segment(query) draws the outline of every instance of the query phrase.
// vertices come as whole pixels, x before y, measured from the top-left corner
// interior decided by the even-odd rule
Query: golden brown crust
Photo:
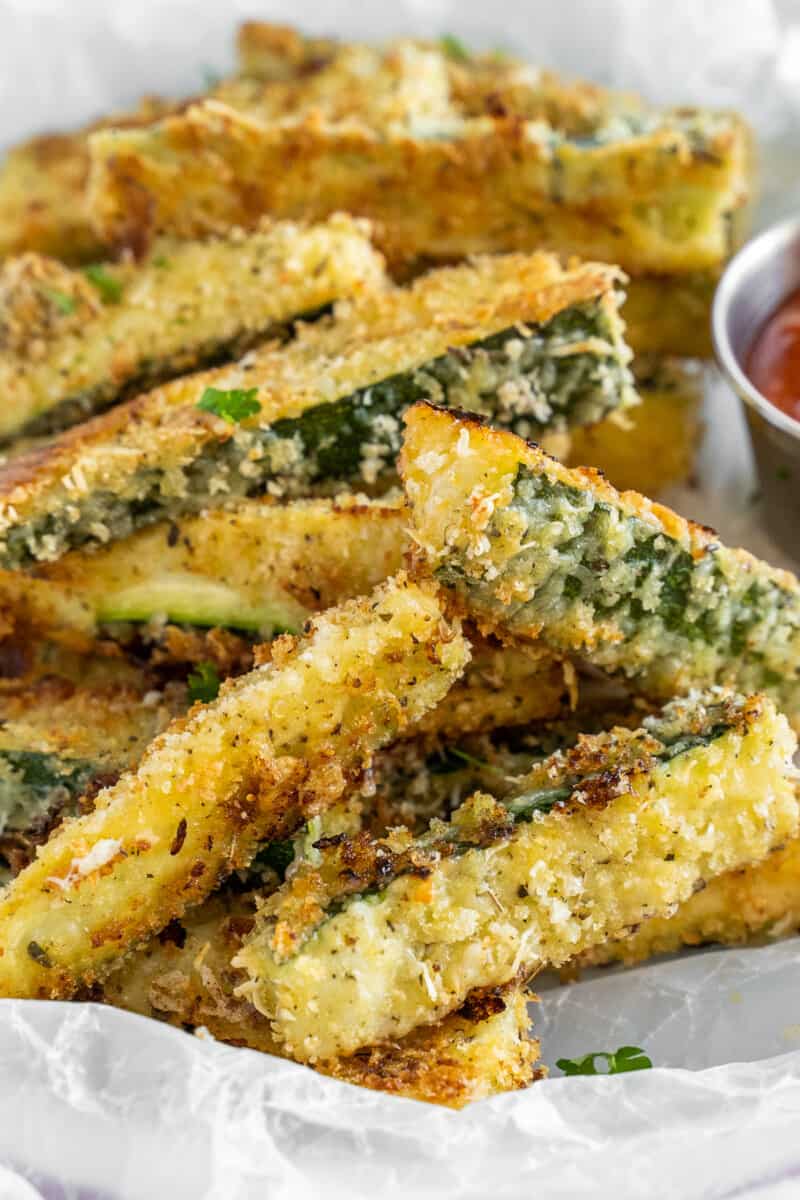
[[[103,256],[103,244],[92,230],[83,197],[89,171],[88,137],[91,132],[107,126],[122,128],[145,125],[176,109],[176,104],[153,97],[144,97],[135,111],[113,114],[73,133],[47,133],[39,135],[13,148],[0,168],[0,257],[34,251],[72,262],[80,262]]]
[[[475,431],[484,458],[492,464],[492,474],[498,476],[508,469],[515,475],[520,464],[568,487],[589,488],[598,499],[663,531],[688,549],[695,559],[702,558],[708,548],[720,544],[714,529],[682,517],[671,509],[634,491],[619,492],[595,466],[568,467],[546,453],[537,446],[505,431],[491,428],[474,414],[452,411],[445,412],[425,402],[419,402],[410,409],[406,417],[407,425],[413,424],[415,441],[421,434],[426,442],[437,424],[457,422],[457,427]],[[767,572],[780,585],[793,590],[797,589],[797,580],[791,572],[769,567],[747,551],[739,549],[734,552],[744,565],[761,572]],[[408,438],[399,465],[404,480],[413,472],[413,461]]]
[[[342,1081],[400,1096],[456,1108],[491,1095],[524,1088],[546,1075],[546,1069],[536,1067],[539,1051],[539,1042],[527,1034],[526,993],[513,986],[473,994],[461,1010],[433,1025],[420,1027],[402,1038],[370,1046],[351,1055],[315,1064],[315,1069]],[[491,1046],[480,1046],[481,1028],[505,1018],[510,1027],[515,1016],[517,1027],[505,1032],[494,1062],[491,1056]],[[476,1042],[476,1061],[470,1061],[470,1045]]]
[[[649,359],[645,356],[634,360],[634,374],[640,403],[627,409],[622,417],[612,415],[597,424],[573,428],[570,433],[567,456],[557,455],[570,466],[591,463],[603,473],[619,491],[633,490],[654,498],[669,487],[687,480],[693,472],[701,441],[702,374],[696,369],[699,364],[690,364],[673,359]]]
[[[738,945],[757,940],[766,941],[794,934],[800,927],[800,839],[795,839],[771,853],[762,861],[705,881],[703,886],[671,916],[647,920],[627,937],[607,943],[584,954],[572,965],[576,968],[620,962],[631,965],[661,954],[674,953],[685,947],[711,944]]]
[[[434,587],[420,588],[399,576],[366,598],[340,606],[310,622],[305,639],[280,638],[272,647],[272,664],[224,685],[215,701],[197,705],[151,743],[138,767],[98,796],[92,813],[64,826],[0,898],[0,994],[62,997],[101,976],[118,956],[210,894],[227,874],[248,864],[262,841],[285,839],[303,821],[333,805],[368,766],[372,754],[440,700],[468,661],[469,651],[460,631],[444,622]],[[185,834],[175,855],[170,850],[182,821]]]
[[[526,1087],[545,1072],[536,1066],[540,1044],[529,1036],[528,996],[518,983],[473,994],[461,1010],[433,1026],[422,1027],[403,1038],[369,1047],[355,1054],[315,1064],[317,1070],[338,1080],[410,1098],[456,1107],[498,1092]],[[272,1033],[269,1021],[235,992],[245,975],[230,964],[252,924],[256,897],[251,893],[223,893],[210,899],[184,922],[175,921],[118,969],[92,994],[104,1002],[187,1028],[200,1027],[222,1041],[276,1055],[283,1054]]]
[[[340,49],[340,43],[330,38],[311,38],[301,34],[293,28],[261,21],[251,20],[242,23],[237,30],[236,47],[239,66],[243,74],[266,80],[273,80],[305,74],[324,65]]]
[[[28,513],[61,505],[85,487],[101,486],[118,494],[136,469],[156,463],[180,465],[193,459],[205,445],[228,442],[238,427],[196,406],[206,387],[259,389],[260,414],[240,424],[244,427],[265,427],[280,417],[297,415],[314,404],[342,396],[381,377],[416,367],[453,347],[470,343],[518,321],[541,323],[566,308],[601,297],[614,304],[613,289],[620,276],[616,268],[587,262],[565,272],[551,254],[501,256],[443,270],[418,279],[411,287],[377,294],[365,287],[365,297],[331,321],[305,326],[289,346],[265,345],[237,364],[187,376],[144,394],[11,461],[0,468],[0,507],[7,528]]]
[[[272,124],[213,100],[162,122],[154,134],[97,134],[92,141],[93,166],[88,201],[104,238],[125,246],[164,230],[182,237],[201,235],[234,224],[249,226],[263,213],[312,217],[341,208],[370,218],[382,250],[394,265],[426,254],[439,258],[490,252],[544,248],[617,262],[632,273],[694,271],[716,265],[729,254],[727,213],[745,205],[749,191],[747,132],[732,119],[710,135],[703,153],[695,153],[689,136],[673,127],[641,137],[599,144],[588,150],[567,144],[560,148],[559,193],[553,192],[550,148],[519,118],[503,116],[468,119],[450,139],[417,139],[404,131],[379,132],[353,118],[339,123],[324,122],[315,113]],[[673,231],[682,198],[701,192],[709,197],[709,210],[695,226]],[[660,225],[645,213],[663,207],[666,215]],[[409,179],[413,180],[413,202],[409,202]]]

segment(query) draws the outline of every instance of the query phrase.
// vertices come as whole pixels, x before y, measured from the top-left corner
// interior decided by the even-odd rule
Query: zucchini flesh
[[[611,941],[584,954],[576,965],[589,966],[618,962],[633,964],[659,955],[678,952],[685,947],[711,944],[736,945],[776,939],[794,934],[800,929],[800,839],[794,838],[761,861],[743,869],[729,872],[708,881],[707,887],[680,905],[674,914],[649,921],[628,937]]]
[[[218,626],[260,634],[267,639],[281,632],[297,632],[305,615],[298,616],[297,607],[288,605],[284,607],[267,603],[252,608],[243,603],[237,591],[219,582],[199,579],[195,576],[174,574],[163,577],[155,576],[144,582],[121,588],[98,609],[99,622],[147,622],[162,615],[169,621],[203,627]]]
[[[273,1021],[273,1031],[289,1053],[306,1061],[341,1053],[440,1019],[462,1002],[473,988],[497,985],[565,960],[650,916],[666,913],[691,895],[700,880],[762,857],[799,826],[792,763],[796,739],[768,699],[713,696],[686,704],[677,701],[639,731],[621,730],[582,739],[573,751],[544,760],[513,793],[500,800],[478,792],[445,823],[437,823],[419,840],[395,833],[374,843],[364,838],[325,849],[321,868],[302,868],[270,899],[234,963],[251,977],[239,991]]]
[[[598,667],[630,677],[646,693],[658,699],[714,683],[769,692],[792,718],[800,714],[800,588],[795,577],[721,544],[713,533],[632,492],[619,494],[592,469],[569,470],[521,440],[420,405],[408,417],[404,475],[418,546],[436,576],[484,626],[502,628],[523,636],[541,636],[555,650],[580,654]]]

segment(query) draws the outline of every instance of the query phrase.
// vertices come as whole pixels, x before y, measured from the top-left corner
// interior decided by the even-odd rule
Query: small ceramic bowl
[[[712,310],[712,334],[717,361],[727,380],[743,402],[756,462],[765,521],[770,535],[794,558],[800,558],[800,422],[778,409],[761,394],[745,373],[745,364],[754,340],[770,316],[789,295],[800,288],[800,216],[769,228],[745,245],[730,262],[717,287]]]

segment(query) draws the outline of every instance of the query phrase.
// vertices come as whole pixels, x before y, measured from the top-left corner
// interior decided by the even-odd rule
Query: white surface
[[[557,1080],[453,1114],[368,1093],[315,1076],[304,1068],[192,1038],[142,1019],[93,1007],[0,1001],[0,1159],[27,1176],[48,1200],[213,1200],[447,1196],[449,1200],[581,1197],[781,1200],[800,1195],[800,1039],[800,940],[760,950],[697,954],[627,973],[611,972],[574,987],[543,991],[536,1019],[548,1059],[638,1043],[665,1069],[612,1078]],[[291,21],[312,30],[369,38],[392,32],[453,33],[481,47],[504,45],[545,64],[645,91],[656,100],[736,105],[747,113],[761,134],[768,181],[760,220],[791,211],[799,194],[797,122],[800,118],[800,5],[794,0],[566,0],[537,2],[424,0],[381,3],[168,0],[0,0],[0,145],[45,127],[69,124],[131,102],[144,90],[180,94],[200,87],[204,66],[223,70],[231,61],[232,29],[239,16]],[[763,554],[771,551],[758,528],[741,417],[733,398],[718,386],[708,388],[708,434],[698,488],[682,490],[675,501],[682,510]],[[0,1172],[0,1200],[28,1200],[23,1184]]]
[[[551,1080],[523,1093],[480,1103],[459,1114],[382,1096],[315,1076],[302,1067],[197,1039],[141,1018],[92,1006],[2,1001],[0,1005],[4,1078],[21,1081],[0,1091],[0,1156],[28,1176],[48,1200],[281,1200],[377,1198],[381,1200],[522,1200],[576,1200],[608,1196],[618,1200],[681,1200],[761,1196],[774,1200],[773,1190],[793,1182],[800,1196],[800,1052],[702,1071],[656,1070],[614,1077]],[[593,984],[585,984],[576,1010],[568,999],[580,989],[565,990],[551,1038],[580,1020],[586,1049],[608,1030],[608,1013],[593,1012]],[[711,970],[696,1008],[697,1031],[713,1027],[715,1006],[726,1003],[733,972],[728,970],[720,988]],[[796,992],[797,963],[758,977],[750,966],[743,973],[752,982],[754,1002],[773,987]],[[667,996],[671,976],[680,963],[651,968],[643,1002],[657,990]],[[630,1006],[633,1032],[647,1027],[647,1009],[640,1003]],[[72,1181],[73,1190],[52,1190],[53,1176]]]

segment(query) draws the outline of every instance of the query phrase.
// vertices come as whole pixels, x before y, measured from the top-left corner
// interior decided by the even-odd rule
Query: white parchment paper
[[[781,1200],[800,1196],[800,938],[760,949],[698,952],[628,972],[612,970],[566,989],[544,982],[534,1014],[546,1061],[632,1043],[645,1047],[657,1069],[627,1076],[549,1080],[522,1094],[494,1099],[457,1114],[370,1093],[318,1077],[305,1068],[199,1039],[131,1015],[92,1006],[0,1000],[0,1200],[243,1200],[312,1197],[577,1198],[582,1197]],[[658,101],[738,106],[750,117],[761,139],[764,182],[759,225],[797,209],[800,195],[800,4],[795,0],[508,0],[397,0],[391,5],[352,0],[227,0],[0,0],[0,146],[42,129],[70,125],[131,102],[145,90],[181,95],[201,87],[204,71],[230,67],[233,26],[252,15],[352,37],[451,32],[477,46],[505,46],[547,65],[645,92]],[[707,432],[697,484],[672,496],[676,507],[777,562],[779,558],[760,529],[747,441],[737,402],[710,373],[707,393]]]

